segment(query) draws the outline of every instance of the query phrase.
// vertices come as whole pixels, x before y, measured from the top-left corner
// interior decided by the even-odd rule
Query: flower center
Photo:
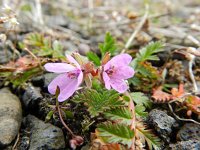
[[[112,76],[115,71],[115,67],[113,66],[111,66],[108,70],[104,71],[109,75],[107,76]]]
[[[74,70],[67,73],[67,76],[71,79],[77,79],[79,75],[81,70],[77,69],[78,70]]]

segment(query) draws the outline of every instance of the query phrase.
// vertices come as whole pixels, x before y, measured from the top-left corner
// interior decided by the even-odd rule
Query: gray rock
[[[148,123],[154,127],[155,129],[163,139],[164,141],[169,142],[170,138],[169,137],[172,132],[172,128],[175,127],[179,126],[178,125],[175,119],[170,116],[165,112],[160,110],[154,109],[149,113],[148,119]]]
[[[32,79],[31,80],[31,81],[33,85],[33,86],[42,87],[44,86],[44,75],[40,75],[40,76],[35,77]]]
[[[184,141],[178,142],[175,144],[170,144],[169,147],[170,150],[200,150],[200,141],[196,140],[187,140],[189,141]]]
[[[46,16],[46,21],[47,19],[46,24],[47,24],[52,27],[59,26],[67,26],[69,22],[68,18],[64,16],[60,15],[55,15],[57,16]]]
[[[33,108],[38,102],[40,100],[43,98],[40,92],[40,88],[37,88],[33,86],[30,84],[26,87],[26,88],[25,92],[22,97],[22,99],[23,103],[26,108]]]
[[[5,49],[1,43],[0,44],[0,64],[3,64],[8,63],[12,56],[12,54],[6,47]]]
[[[191,140],[191,139],[200,141],[200,125],[192,123],[186,123],[179,131],[177,135],[177,139],[183,141]]]
[[[78,50],[78,48],[75,43],[74,44],[71,40],[70,42],[65,40],[65,41],[62,40],[61,42],[60,40],[62,47],[63,45],[63,49],[71,52],[74,52]],[[73,38],[73,37],[72,36],[72,38]]]
[[[80,45],[79,43],[79,53],[82,55],[86,55],[90,50],[90,49],[89,45],[81,43]]]
[[[52,73],[46,73],[44,76],[44,88],[47,88],[49,84],[54,78],[58,76],[58,74]]]
[[[11,143],[15,138],[19,131],[22,119],[22,110],[20,100],[6,88],[0,90],[0,148],[5,146]]]
[[[200,57],[196,57],[195,60],[195,62],[196,66],[200,66]],[[200,48],[198,49],[199,51],[200,49]]]
[[[61,129],[57,127],[52,125],[49,123],[45,123],[37,118],[31,115],[28,115],[25,122],[27,125],[31,130],[30,142],[30,146],[29,150],[57,150],[64,149],[65,147],[65,142],[63,133]]]

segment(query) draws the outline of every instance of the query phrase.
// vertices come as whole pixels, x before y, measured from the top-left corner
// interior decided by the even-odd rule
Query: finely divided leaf
[[[144,111],[146,110],[144,109],[146,109],[143,105],[139,104],[140,105],[136,105],[135,108],[136,115],[144,118],[147,117],[148,113]]]
[[[85,103],[88,107],[88,111],[90,112],[91,116],[96,116],[105,111],[106,110],[110,110],[108,109],[119,107],[124,105],[124,103],[119,97],[119,93],[113,90],[107,90],[97,91],[93,89],[87,89],[81,93],[78,93],[78,94],[74,96],[73,100],[77,102],[81,102]]]
[[[112,56],[117,48],[115,39],[111,36],[109,32],[107,32],[105,36],[104,43],[99,44],[99,48],[101,52],[102,56],[104,56],[106,52],[112,53],[111,54]]]
[[[132,98],[135,103],[139,105],[144,105],[146,107],[150,108],[152,104],[148,97],[143,94],[144,93],[138,92],[132,92],[131,95]]]
[[[160,52],[164,50],[162,50],[163,46],[161,42],[152,42],[150,43],[146,46],[147,47],[142,48],[136,56],[136,58],[140,61],[138,62],[142,62],[148,60],[159,60],[159,58],[155,55],[153,54]]]
[[[90,51],[90,52],[87,53],[87,56],[89,60],[94,62],[95,65],[100,66],[101,65],[101,61],[99,57],[98,57],[96,53]]]
[[[130,127],[123,124],[113,124],[109,122],[108,122],[106,123],[105,123],[98,125],[97,131],[99,132],[98,136],[102,137],[102,138],[107,141],[104,142],[113,143],[120,143],[126,145],[128,145],[129,148],[132,144],[132,140],[134,136],[134,131],[130,129]]]
[[[107,118],[114,121],[120,120],[120,122],[126,124],[126,125],[130,125],[132,122],[132,117],[133,119],[132,114],[131,112],[130,112],[128,108],[122,107],[123,108],[118,108],[112,109],[104,113]]]
[[[138,65],[138,63],[144,62],[148,60],[159,60],[159,59],[155,54],[159,52],[163,51],[163,44],[160,42],[152,42],[150,43],[145,47],[140,50],[139,53],[136,54],[136,57],[131,64],[134,69],[137,69]]]
[[[135,134],[137,135],[135,136],[138,136],[145,141],[143,141],[144,144],[145,142],[146,141],[150,150],[152,150],[154,148],[155,150],[159,150],[160,148],[161,142],[160,144],[160,139],[151,132],[151,130],[146,129],[145,125],[141,122],[137,122]]]

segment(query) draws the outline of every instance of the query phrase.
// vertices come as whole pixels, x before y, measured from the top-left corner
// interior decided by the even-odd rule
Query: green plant
[[[112,53],[110,54],[113,55],[117,48],[115,39],[114,39],[110,33],[108,31],[105,36],[104,43],[99,44],[99,48],[101,52],[101,55],[104,56],[106,52]]]
[[[100,114],[98,113],[102,113],[106,110],[110,110],[109,109],[121,106],[125,105],[123,104],[125,103],[121,100],[120,99],[119,93],[113,90],[107,91],[109,90],[102,90],[104,89],[98,91],[93,89],[87,89],[82,92],[78,93],[73,97],[73,101],[78,102],[82,102],[86,104],[88,108],[88,110],[91,116],[96,116]]]
[[[30,33],[32,34],[28,34],[25,38],[24,41],[19,43],[19,45],[21,49],[28,48],[37,56],[43,56],[41,57],[52,56],[50,57],[55,58],[62,59],[66,57],[63,54],[63,49],[62,45],[57,41],[58,40],[52,41],[50,37],[45,37],[44,35],[37,33]]]
[[[104,39],[104,43],[100,43],[99,46],[99,47],[101,54],[101,58],[103,58],[103,56],[107,53],[109,53],[113,56],[116,50],[117,50],[116,41],[112,35],[108,32],[107,32]],[[101,65],[101,61],[99,56],[95,53],[91,51],[87,53],[87,56],[89,60],[93,61],[95,65],[99,66]]]
[[[155,55],[155,54],[159,52],[163,51],[163,44],[160,42],[152,42],[150,43],[145,47],[140,50],[139,53],[136,54],[136,57],[131,64],[132,66],[135,70],[136,71],[138,71],[139,68],[141,63],[149,60],[153,60],[156,61],[160,59]]]
[[[146,141],[147,143],[147,144],[150,150],[154,149],[156,150],[160,149],[160,139],[152,133],[152,131],[148,129],[145,128],[147,128],[144,124],[143,122],[139,121],[136,124],[136,128],[135,132],[136,136],[140,138],[140,139],[144,146]]]
[[[96,81],[94,84],[93,89],[87,89],[82,91],[78,93],[73,97],[73,101],[81,103],[81,102],[85,104],[88,108],[89,113],[92,117],[100,115],[107,119],[107,121],[98,125],[97,126],[97,132],[96,134],[98,138],[102,140],[106,143],[120,143],[130,148],[133,143],[134,146],[134,138],[139,138],[144,145],[146,141],[149,148],[152,149],[152,147],[157,148],[159,147],[159,138],[152,134],[151,130],[147,130],[146,128],[140,120],[148,115],[145,111],[146,107],[149,108],[151,107],[151,103],[148,98],[145,94],[139,92],[131,93],[131,96],[136,104],[134,111],[136,115],[136,120],[134,119],[134,115],[128,106],[131,99],[126,96],[121,96],[116,92],[112,90],[108,91],[109,90],[104,89],[100,86],[96,86]],[[132,129],[131,126],[134,121],[136,125],[135,129]]]
[[[112,109],[108,111],[107,111],[104,113],[106,118],[113,121],[117,121],[118,120],[122,123],[127,125],[131,125],[133,116],[132,117],[132,113],[126,108],[124,107],[120,107],[118,108]]]
[[[148,91],[160,80],[161,76],[158,71],[157,68],[153,67],[151,63],[147,61],[153,61],[151,60],[158,61],[159,59],[156,54],[159,52],[163,51],[163,44],[160,42],[151,42],[145,47],[140,50],[139,51],[136,55],[136,58],[132,61],[131,65],[134,69],[136,73],[135,74],[134,78],[129,79],[129,82],[136,86],[134,87],[139,90]]]
[[[133,138],[134,138],[134,131],[130,129],[131,128],[122,124],[114,124],[110,122],[106,122],[108,123],[99,124],[97,129],[98,133],[98,136],[102,138],[103,138],[104,141],[110,143],[120,143],[126,145],[128,145],[129,149],[131,147]]]

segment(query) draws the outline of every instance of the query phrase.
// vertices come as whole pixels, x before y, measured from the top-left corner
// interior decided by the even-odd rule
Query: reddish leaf
[[[90,149],[91,150],[121,150],[121,145],[116,143],[110,143],[112,144],[106,143],[105,143],[103,139],[98,136],[98,132],[96,129],[94,134],[93,132],[91,135],[91,142],[92,140],[91,144],[92,142]]]
[[[39,65],[38,61],[37,61],[30,56],[31,55],[27,55],[25,56],[20,58],[15,62],[12,61],[5,65],[5,67],[9,67],[14,69],[13,70],[17,72],[19,71],[21,72],[27,70],[31,68],[33,68]]]
[[[166,102],[171,100],[172,99],[172,95],[171,95],[167,93],[162,91],[162,86],[158,87],[158,88],[153,90],[153,94],[152,97],[155,101],[160,102]]]
[[[171,89],[171,93],[173,97],[174,98],[178,98],[184,95],[185,91],[184,90],[184,84],[179,84],[179,88],[180,89],[174,88]]]
[[[192,112],[197,114],[200,115],[200,98],[196,96],[191,95],[189,96],[188,96],[184,104],[185,104],[185,105],[188,109],[189,110],[193,111]]]
[[[121,150],[120,145],[121,144],[116,144],[118,143],[114,144],[107,144],[102,146],[99,150]]]

